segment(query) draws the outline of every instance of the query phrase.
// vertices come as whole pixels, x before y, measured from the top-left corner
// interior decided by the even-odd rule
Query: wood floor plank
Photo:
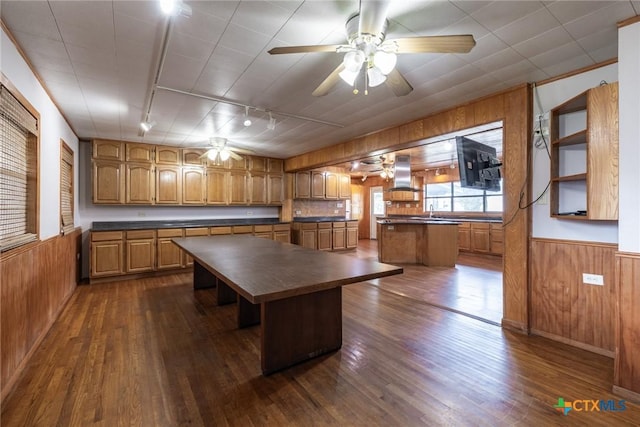
[[[542,338],[523,336],[388,289],[378,283],[366,282],[343,287],[343,342],[342,349],[266,377],[260,371],[260,327],[237,329],[235,306],[216,306],[215,289],[193,290],[191,274],[184,274],[79,287],[26,369],[11,395],[4,401],[0,418],[1,426],[101,425],[172,426],[352,425],[383,426],[445,425],[466,426],[560,425],[623,426],[640,425],[640,406],[627,402],[625,411],[596,413],[572,411],[566,418],[552,407],[560,396],[568,401],[580,399],[621,399],[612,394],[613,359]],[[407,275],[406,286],[417,286],[417,278]],[[434,275],[445,278],[446,272],[437,271]],[[464,275],[456,272],[458,281],[464,280]]]

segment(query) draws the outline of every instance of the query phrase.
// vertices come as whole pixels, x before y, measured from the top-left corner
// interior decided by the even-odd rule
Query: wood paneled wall
[[[531,252],[531,329],[533,333],[545,336],[612,357],[615,349],[615,326],[614,317],[616,296],[615,287],[615,253],[618,245],[542,239],[532,239]],[[604,275],[604,286],[583,284],[583,273]]]
[[[532,116],[531,87],[526,84],[498,94],[493,95],[392,128],[383,130],[338,144],[290,158],[285,160],[285,171],[289,172],[314,168],[365,157],[374,152],[380,154],[421,145],[424,139],[496,121],[502,120],[504,129],[503,154],[503,172],[505,180],[504,197],[504,217],[508,224],[505,230],[505,247],[503,285],[504,295],[503,326],[524,332],[529,329],[528,296],[528,241],[530,222],[530,211],[518,209],[520,193],[524,186],[522,201],[529,201],[530,186],[527,182],[526,172],[531,152],[530,132]]]
[[[0,400],[4,400],[21,373],[30,357],[46,334],[77,286],[81,237],[81,232],[79,228],[67,235],[55,237],[35,244],[24,250],[16,250],[0,259],[0,302],[1,336],[0,358],[1,368],[0,374],[1,392]]]
[[[624,395],[631,399],[640,401],[640,276],[640,253],[616,253],[616,277],[617,299],[616,326],[616,355],[614,375],[614,391]]]

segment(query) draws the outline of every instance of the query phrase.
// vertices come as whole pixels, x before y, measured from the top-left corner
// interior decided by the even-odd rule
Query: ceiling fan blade
[[[430,36],[403,38],[389,40],[388,43],[395,43],[398,47],[397,53],[468,53],[474,47],[476,43],[472,35],[453,35],[449,36]]]
[[[340,79],[339,73],[345,69],[344,64],[341,62],[338,66],[312,93],[312,95],[317,97],[326,95],[336,84]]]
[[[360,0],[359,25],[359,34],[369,34],[376,35],[384,30],[387,17],[387,14],[390,1]]]
[[[338,48],[346,46],[344,45],[308,45],[306,46],[299,46],[277,47],[272,48],[267,52],[270,54],[285,54],[298,53],[321,52],[337,52]]]
[[[404,96],[410,93],[413,89],[413,88],[397,69],[394,68],[387,76],[385,83],[391,88],[396,96]]]
[[[233,151],[229,149],[228,151],[231,158],[235,159],[236,160],[242,160],[242,157]]]

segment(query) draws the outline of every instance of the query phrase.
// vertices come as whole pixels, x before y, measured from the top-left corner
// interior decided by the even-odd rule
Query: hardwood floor
[[[371,282],[382,289],[452,311],[497,325],[501,325],[503,306],[502,275],[502,258],[496,256],[476,254],[461,252],[455,268],[443,267],[432,267],[409,265],[404,265],[404,275],[379,279]],[[357,252],[345,252],[344,254],[367,259],[377,260],[377,240],[360,240]]]
[[[613,363],[612,359],[542,338],[514,334],[496,326],[389,291],[378,284],[365,282],[343,287],[343,345],[341,350],[266,377],[261,375],[259,355],[260,342],[259,327],[236,329],[235,306],[215,306],[215,289],[193,291],[190,273],[79,287],[28,366],[10,397],[3,404],[0,422],[1,426],[37,426],[136,425],[141,426],[212,425],[379,425],[406,426],[425,425],[480,426],[547,425],[640,426],[640,406],[627,402],[625,411],[590,412],[573,410],[565,417],[553,407],[561,396],[565,401],[586,400],[620,400],[612,393]]]

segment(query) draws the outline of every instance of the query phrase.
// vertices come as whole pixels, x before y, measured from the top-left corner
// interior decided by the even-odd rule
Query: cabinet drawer
[[[185,229],[185,235],[186,237],[195,236],[205,236],[209,235],[209,229],[206,227],[203,227],[199,228],[189,228]]]
[[[490,223],[484,222],[475,222],[471,223],[471,228],[474,230],[489,230],[490,226]]]
[[[183,232],[182,229],[158,229],[157,232],[157,236],[158,238],[169,237],[182,237]]]
[[[274,225],[273,226],[273,231],[289,231],[290,229],[290,225],[288,224],[276,224]]]
[[[315,230],[318,228],[318,224],[316,223],[297,223],[299,224],[299,228],[303,230]]]
[[[129,239],[145,239],[154,238],[155,236],[155,230],[134,230],[132,231],[127,231],[126,234],[126,238]]]
[[[211,227],[210,230],[210,234],[213,235],[227,235],[232,233],[231,228],[230,226],[219,226],[217,227]]]
[[[121,240],[123,237],[123,232],[121,231],[111,231],[105,232],[107,231],[103,232],[92,232],[91,235],[91,241],[102,241]]]
[[[348,221],[346,224],[347,228],[358,228],[358,221]]]
[[[321,222],[317,224],[317,228],[320,229],[328,229],[332,228],[332,223],[330,222]]]
[[[245,234],[252,233],[253,231],[253,226],[249,225],[247,226],[233,226],[233,234]]]
[[[254,232],[256,233],[271,232],[273,228],[273,226],[271,225],[255,225],[254,228]]]
[[[470,223],[468,222],[460,222],[458,225],[459,229],[462,230],[469,230],[470,228]]]
[[[333,228],[345,228],[346,226],[346,222],[333,222],[332,224]]]

